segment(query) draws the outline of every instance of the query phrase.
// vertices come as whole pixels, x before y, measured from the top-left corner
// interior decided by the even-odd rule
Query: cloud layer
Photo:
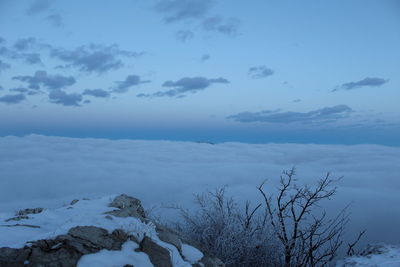
[[[392,203],[400,203],[398,171],[400,164],[400,148],[371,145],[344,146],[334,145],[266,144],[250,144],[230,143],[212,145],[189,142],[143,141],[91,139],[81,139],[35,136],[23,137],[0,137],[0,167],[2,174],[0,181],[0,210],[7,212],[29,207],[50,207],[59,206],[76,198],[92,197],[123,193],[129,194],[143,200],[145,208],[149,208],[154,204],[178,203],[190,207],[193,202],[192,194],[214,189],[228,184],[228,192],[240,200],[249,199],[253,204],[261,201],[255,187],[267,178],[268,192],[274,192],[282,170],[296,166],[298,182],[310,184],[330,170],[333,177],[345,176],[340,182],[337,195],[325,204],[331,214],[352,202],[351,209],[351,219],[348,231],[352,240],[359,229],[367,228],[367,239],[363,242],[398,242],[400,217]]]

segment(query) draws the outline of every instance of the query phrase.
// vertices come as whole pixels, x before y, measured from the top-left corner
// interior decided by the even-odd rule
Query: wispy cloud
[[[356,82],[352,82],[344,83],[340,86],[332,90],[332,91],[345,90],[351,90],[363,87],[379,87],[390,81],[385,79],[376,77],[367,77],[363,79]]]
[[[15,43],[12,49],[5,46],[1,47],[0,48],[0,56],[10,59],[14,60],[18,60],[23,59],[26,63],[31,64],[42,64],[41,57],[39,53],[33,52],[24,52],[34,44],[31,40],[21,39]]]
[[[260,66],[258,66],[249,68],[248,74],[254,79],[264,78],[270,76],[274,74],[274,70],[273,70],[269,68],[264,65]]]
[[[161,0],[155,5],[155,10],[162,15],[163,21],[167,24],[181,22],[194,25],[193,30],[181,30],[176,33],[176,38],[182,41],[186,41],[194,37],[194,33],[197,29],[201,29],[207,32],[214,32],[230,36],[235,36],[238,34],[238,30],[240,23],[239,19],[235,18],[225,18],[221,16],[209,14],[216,1],[212,0]]]
[[[239,20],[235,18],[231,18],[225,19],[219,16],[212,16],[214,17],[210,17],[206,18],[202,23],[202,26],[204,30],[217,32],[225,35],[232,36],[236,36],[238,33],[238,29],[240,24]]]
[[[27,14],[30,15],[36,15],[40,13],[42,13],[50,9],[51,5],[51,1],[49,0],[37,0],[33,1],[26,11]]]
[[[320,123],[326,123],[335,121],[341,119],[348,118],[353,111],[349,106],[345,105],[338,105],[330,107],[325,107],[320,109],[314,110],[307,112],[295,112],[289,111],[285,112],[278,110],[266,110],[258,112],[244,112],[229,116],[226,118],[241,122],[247,123],[254,122],[277,123],[311,123],[315,122]]]
[[[58,27],[62,26],[63,22],[62,24],[63,19],[61,13],[57,12],[52,8],[52,3],[53,5],[54,1],[48,0],[34,0],[31,5],[30,5],[26,11],[26,15],[27,14],[31,16],[35,16],[41,14],[48,14],[44,19],[49,22],[53,26]]]
[[[12,88],[8,90],[11,92],[15,92],[22,93],[28,95],[35,95],[41,93],[41,92],[37,90],[33,90],[26,88],[22,87],[18,87],[16,88]]]
[[[27,50],[27,49],[31,48],[37,43],[36,38],[30,37],[26,38],[23,38],[19,39],[14,43],[13,47],[18,50],[21,51]]]
[[[61,90],[52,90],[49,94],[49,96],[50,102],[63,105],[64,106],[80,106],[80,102],[82,101],[82,95],[80,94],[74,93],[68,94],[65,92]]]
[[[140,94],[136,96],[140,97],[182,97],[189,93],[195,93],[198,91],[203,90],[216,83],[227,84],[230,82],[224,78],[213,78],[209,79],[204,77],[185,77],[181,79],[176,81],[167,81],[163,83],[162,87],[168,87],[175,88],[170,90],[164,91],[159,91],[155,93],[151,94]]]
[[[208,54],[205,54],[201,56],[200,61],[203,62],[204,62],[210,59],[212,57]]]
[[[110,92],[103,89],[85,89],[82,95],[87,95],[95,97],[104,98],[108,97],[110,96]]]
[[[0,60],[0,73],[5,70],[10,69],[11,65],[7,63]]]
[[[21,94],[8,95],[10,94],[6,95],[0,97],[0,102],[8,104],[16,104],[21,102],[26,99],[26,98],[24,94],[20,93]]]
[[[192,31],[188,30],[181,30],[176,33],[176,38],[180,41],[185,42],[189,40],[194,38],[194,33]]]
[[[87,46],[80,46],[73,50],[68,50],[60,48],[52,48],[50,55],[54,58],[56,58],[68,64],[59,66],[59,68],[76,68],[81,71],[88,72],[95,72],[100,74],[111,70],[115,70],[120,68],[124,65],[122,60],[119,58],[124,57],[139,57],[144,52],[138,53],[120,49],[118,45],[111,45],[107,46],[103,45],[91,44]]]
[[[47,19],[53,26],[57,27],[61,27],[63,24],[63,19],[61,15],[62,14],[56,13],[54,13],[49,15],[46,17],[46,21]]]
[[[206,15],[212,6],[214,1],[210,0],[161,0],[156,4],[155,8],[158,12],[162,14],[165,23],[170,23],[185,20],[201,19]]]
[[[126,93],[129,89],[131,87],[150,82],[149,80],[142,80],[140,76],[136,75],[130,75],[126,77],[124,81],[116,81],[117,85],[116,87],[112,89],[113,92],[118,93]]]
[[[61,89],[72,85],[76,83],[76,82],[75,78],[71,76],[55,75],[48,75],[46,71],[36,71],[34,75],[32,76],[27,75],[23,76],[15,76],[11,79],[21,81],[27,83],[29,88],[38,90],[42,86],[48,88],[46,89],[54,90]]]

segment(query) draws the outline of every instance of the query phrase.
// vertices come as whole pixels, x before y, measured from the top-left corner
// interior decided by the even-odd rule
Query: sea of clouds
[[[228,185],[228,192],[239,200],[250,199],[254,204],[261,200],[255,187],[267,178],[266,190],[274,192],[282,170],[296,166],[298,182],[311,184],[317,179],[322,177],[329,171],[333,177],[344,177],[338,184],[338,194],[323,205],[328,211],[334,213],[350,203],[351,219],[346,236],[354,237],[358,229],[367,229],[367,236],[363,243],[383,241],[400,244],[400,148],[374,145],[355,145],[265,144],[223,143],[214,145],[206,143],[126,140],[85,139],[31,135],[23,137],[0,137],[0,212],[7,212],[29,207],[56,207],[69,202],[74,198],[97,197],[113,194],[124,193],[140,198],[147,208],[167,204],[176,203],[189,207],[193,204],[193,194]]]

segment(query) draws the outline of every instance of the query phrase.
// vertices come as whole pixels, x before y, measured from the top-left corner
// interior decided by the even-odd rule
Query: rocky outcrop
[[[105,208],[105,211],[92,221],[97,222],[102,217],[104,228],[98,225],[79,225],[72,227],[65,233],[51,238],[29,241],[22,247],[14,248],[0,246],[0,266],[5,267],[30,266],[61,267],[77,266],[81,258],[86,255],[99,255],[104,251],[121,251],[123,246],[129,242],[137,244],[136,248],[124,253],[140,253],[141,257],[145,254],[150,264],[145,266],[166,267],[182,266],[213,267],[221,267],[225,265],[218,259],[205,256],[178,233],[162,225],[154,223],[147,217],[139,199],[125,195],[116,196]],[[27,229],[25,225],[31,225],[42,231],[43,227],[40,223],[39,216],[51,216],[53,215],[40,214],[44,209],[26,209],[18,213],[12,218],[4,220],[10,222],[17,217],[24,222],[12,225],[16,230]],[[80,214],[92,206],[82,200],[74,200],[70,205],[61,210],[67,213],[75,209],[76,214]],[[187,246],[191,246],[200,256],[193,261],[193,255],[186,255],[182,250],[183,243]],[[134,262],[125,262],[121,266],[141,266]],[[10,225],[3,223],[0,227],[5,227]],[[28,214],[36,214],[30,218]],[[84,216],[85,222],[89,219]],[[42,221],[47,222],[46,217]],[[88,211],[87,216],[91,216]]]
[[[109,205],[110,207],[114,207],[118,209],[107,212],[105,213],[118,217],[135,217],[144,220],[144,218],[146,218],[145,212],[141,204],[141,201],[133,197],[122,194],[114,199]]]

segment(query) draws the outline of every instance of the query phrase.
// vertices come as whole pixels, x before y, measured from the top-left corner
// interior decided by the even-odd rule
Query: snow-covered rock
[[[385,267],[400,267],[400,247],[398,246],[379,244],[372,245],[368,245],[359,255],[347,258],[338,262],[335,267],[376,267],[380,266]]]
[[[147,218],[140,200],[126,195],[121,195],[91,200],[85,199],[72,201],[70,205],[51,210],[42,208],[26,209],[15,214],[1,215],[0,220],[0,266],[4,267],[19,266],[60,266],[64,267],[74,266],[85,267],[92,266],[109,267],[113,266],[118,267],[126,266],[145,267],[151,266],[162,267],[187,267],[198,266],[211,267],[224,266],[222,262],[217,259],[205,256],[199,249],[187,244],[186,240],[177,233],[164,226],[156,224]]]

